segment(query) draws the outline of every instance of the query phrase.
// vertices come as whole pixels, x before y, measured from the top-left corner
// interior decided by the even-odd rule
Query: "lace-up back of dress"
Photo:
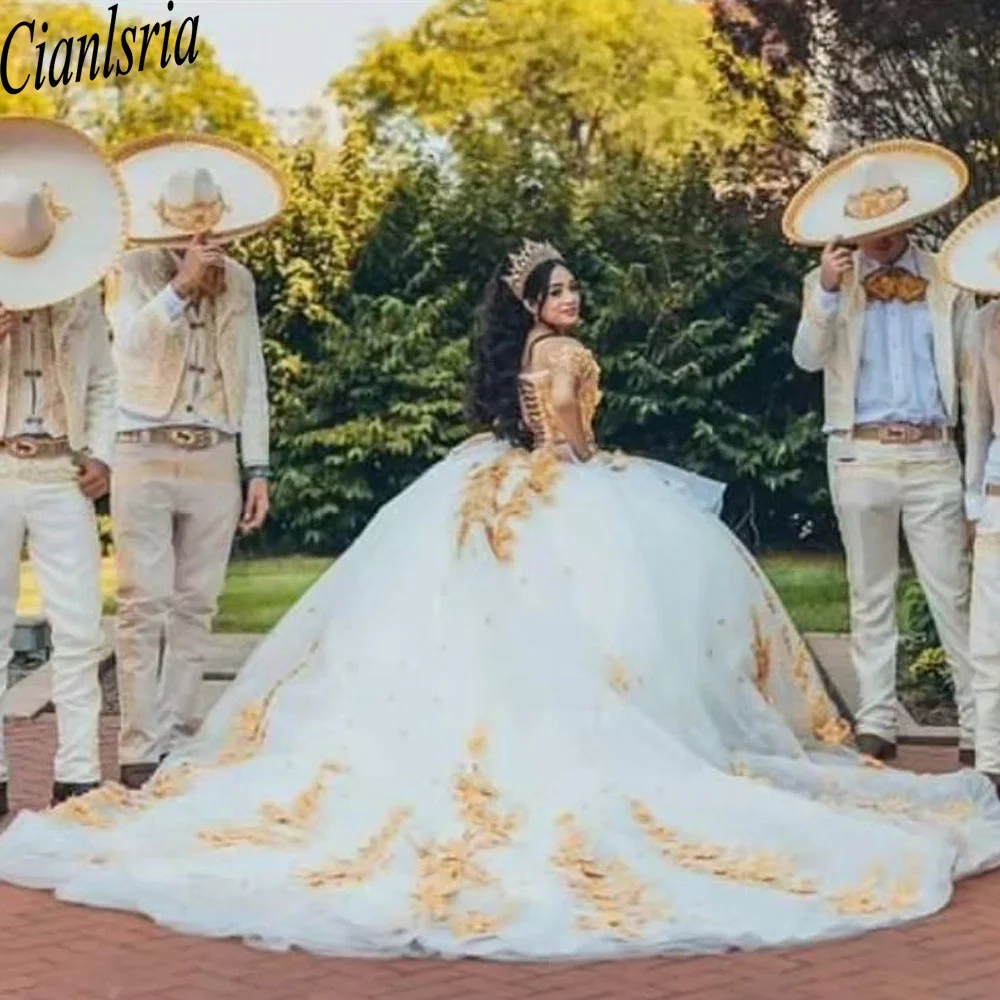
[[[590,351],[572,337],[539,337],[526,352],[524,367],[519,378],[520,399],[522,418],[532,435],[534,448],[554,447],[565,444],[568,438],[553,404],[553,384],[558,374],[567,374],[572,378],[582,421],[590,442],[594,444],[593,421],[601,398],[599,365]],[[543,341],[547,341],[544,350],[535,350]]]

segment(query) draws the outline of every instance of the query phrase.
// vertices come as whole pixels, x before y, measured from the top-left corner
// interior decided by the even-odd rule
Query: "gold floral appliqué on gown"
[[[448,927],[457,938],[467,940],[494,936],[514,915],[506,903],[493,913],[458,909],[459,897],[466,890],[489,889],[499,892],[495,879],[479,860],[483,853],[509,845],[524,820],[517,812],[501,812],[497,807],[499,792],[484,770],[484,762],[488,749],[488,734],[481,728],[472,733],[467,745],[469,761],[456,776],[453,786],[453,796],[464,824],[460,836],[446,841],[429,841],[419,846],[417,883],[412,895],[414,913],[420,920]]]
[[[795,895],[809,896],[817,894],[818,888],[814,881],[795,873],[795,860],[792,856],[771,851],[735,851],[710,842],[683,840],[676,831],[660,824],[650,809],[639,800],[631,803],[632,818],[654,843],[665,858],[679,867],[708,874],[718,878],[748,885],[765,887]]]
[[[369,881],[379,873],[389,867],[393,858],[392,849],[411,816],[411,809],[401,807],[392,810],[377,832],[365,842],[354,857],[347,859],[338,859],[320,867],[303,870],[298,873],[299,879],[312,888],[341,888],[357,886]]]
[[[558,819],[559,839],[552,863],[563,877],[576,900],[590,911],[578,917],[577,925],[582,930],[606,933],[621,939],[638,938],[649,924],[669,920],[671,915],[668,906],[653,900],[649,886],[636,876],[621,859],[599,859],[591,850],[574,814],[566,813]]]
[[[207,828],[199,831],[198,839],[212,848],[229,848],[244,845],[264,847],[289,847],[306,843],[315,831],[320,817],[320,809],[330,776],[344,773],[347,769],[337,762],[325,762],[320,765],[314,781],[287,806],[269,802],[262,803],[258,809],[258,822],[245,825],[229,825],[216,828]]]
[[[560,463],[558,457],[550,450],[525,451],[521,449],[513,449],[490,464],[473,470],[467,479],[461,508],[457,542],[460,553],[465,548],[474,528],[480,527],[494,556],[498,561],[506,563],[512,560],[515,537],[513,522],[528,517],[536,501],[550,502],[558,476]]]

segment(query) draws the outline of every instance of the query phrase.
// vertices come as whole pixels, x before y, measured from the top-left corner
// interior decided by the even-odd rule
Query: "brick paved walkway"
[[[257,951],[238,943],[191,938],[164,931],[143,918],[58,904],[46,894],[0,886],[0,996],[6,1000],[368,1000],[659,1000],[968,1000],[992,1000],[1000,995],[1000,877],[998,873],[962,884],[945,913],[905,929],[881,932],[846,942],[789,952],[591,965],[516,966],[489,963],[412,961],[343,961]],[[51,719],[7,725],[14,775],[12,791],[15,806],[43,804],[49,786],[53,728]],[[923,749],[905,751],[905,764],[924,770],[947,770],[955,751]],[[113,719],[104,732],[109,774],[112,761]]]

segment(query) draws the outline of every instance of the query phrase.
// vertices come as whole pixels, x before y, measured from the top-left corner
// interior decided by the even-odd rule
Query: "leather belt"
[[[43,458],[70,456],[72,452],[68,439],[25,435],[0,439],[0,451],[20,459]]]
[[[116,436],[116,440],[123,443],[156,444],[165,444],[190,451],[204,450],[234,439],[235,435],[208,428],[181,426],[172,426],[119,432]]]
[[[926,425],[903,423],[886,423],[878,424],[854,425],[850,436],[855,440],[874,441],[884,444],[913,444],[925,442],[943,442],[952,440],[951,428],[939,425]]]

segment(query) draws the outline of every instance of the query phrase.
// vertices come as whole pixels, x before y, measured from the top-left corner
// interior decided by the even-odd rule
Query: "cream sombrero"
[[[187,243],[194,234],[205,233],[221,243],[235,240],[264,228],[281,214],[286,202],[285,185],[278,170],[264,158],[238,144],[213,137],[178,133],[165,133],[118,148],[114,157],[123,175],[132,207],[131,241],[140,245],[175,246]]]
[[[917,140],[891,140],[864,146],[838,159],[819,172],[793,197],[782,218],[782,230],[789,241],[807,246],[822,246],[839,237],[849,242],[904,230],[940,211],[961,197],[969,182],[968,169],[958,156],[935,144]]]
[[[939,257],[946,277],[951,283],[979,294],[993,296],[1000,295],[1000,199],[995,199],[981,207],[960,223],[943,244]]]
[[[0,116],[0,306],[18,312],[45,307],[73,296],[98,283],[115,264],[124,246],[128,224],[128,204],[120,174],[89,138],[67,125],[46,119],[21,116]]]

